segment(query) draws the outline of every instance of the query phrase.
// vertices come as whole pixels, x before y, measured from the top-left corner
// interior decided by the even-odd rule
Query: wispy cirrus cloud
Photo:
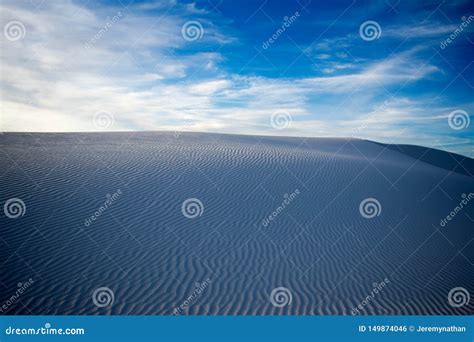
[[[448,33],[452,33],[457,27],[457,25],[452,24],[430,23],[425,24],[409,25],[394,26],[390,26],[384,29],[383,34],[389,37],[395,37],[401,39],[431,38],[435,37],[439,37],[444,35]]]
[[[321,63],[317,68],[323,72],[315,75],[276,77],[242,73],[226,64],[228,57],[222,52],[227,46],[237,45],[239,39],[226,29],[228,22],[213,11],[199,8],[194,4],[170,1],[141,3],[127,8],[119,6],[85,7],[71,1],[45,3],[36,9],[26,3],[7,1],[0,5],[2,25],[11,20],[20,20],[26,27],[26,38],[14,43],[2,37],[1,63],[3,68],[1,90],[2,112],[1,131],[93,131],[98,129],[92,121],[96,112],[107,111],[115,117],[113,130],[187,130],[232,133],[313,136],[354,136],[354,129],[359,137],[380,140],[403,137],[404,141],[416,143],[420,136],[418,127],[427,122],[440,129],[426,134],[454,144],[465,144],[465,137],[442,139],[447,113],[456,107],[434,105],[422,97],[409,97],[400,90],[443,73],[438,66],[418,55],[430,47],[423,44],[391,53],[389,57],[372,58],[360,57],[354,59],[349,50],[353,44],[351,35],[332,40],[324,39],[311,45],[306,51]],[[435,29],[427,25],[398,30],[388,28],[383,32],[394,37],[409,33],[417,37],[438,35],[446,31],[447,27]],[[182,26],[190,20],[199,21],[205,31],[198,41],[183,39]],[[285,130],[277,131],[270,125],[271,115],[281,110],[292,116],[292,124]],[[374,108],[386,102],[383,108],[373,119]],[[470,110],[473,104],[467,103],[462,106]]]

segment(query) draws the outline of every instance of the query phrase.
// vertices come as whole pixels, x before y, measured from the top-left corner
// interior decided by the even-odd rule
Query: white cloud
[[[191,85],[190,90],[191,93],[199,95],[211,95],[221,90],[223,90],[227,88],[231,85],[230,81],[226,80],[214,80],[210,81],[207,81],[198,83]]]
[[[383,35],[391,37],[395,37],[403,39],[418,38],[425,38],[436,37],[441,36],[448,33],[452,33],[457,27],[457,25],[445,25],[438,23],[429,23],[429,24],[397,26],[398,27],[389,27],[383,30]]]
[[[2,81],[0,86],[2,106],[0,131],[94,131],[93,119],[95,112],[106,110],[115,116],[114,130],[189,130],[233,133],[314,136],[351,136],[355,127],[364,126],[363,137],[382,139],[390,132],[405,138],[416,133],[400,129],[401,124],[429,118],[423,109],[428,105],[396,96],[391,98],[386,88],[418,81],[438,72],[437,66],[417,61],[414,50],[400,53],[391,58],[366,64],[354,65],[333,63],[331,67],[343,73],[334,76],[295,78],[272,78],[236,75],[226,71],[218,65],[224,58],[218,53],[206,49],[207,43],[226,44],[235,40],[217,29],[205,12],[192,5],[181,7],[179,11],[171,11],[170,7],[181,5],[173,1],[142,4],[128,11],[120,8],[102,7],[93,9],[82,7],[71,1],[45,2],[45,8],[35,10],[27,4],[8,1],[0,5],[2,27],[10,20],[22,20],[27,30],[24,40],[9,42],[2,34],[1,47]],[[181,25],[188,19],[176,13],[201,16],[205,27],[203,41],[187,42],[181,35]],[[279,110],[292,114],[293,122],[287,129],[279,131],[272,129],[270,122],[271,115]],[[382,93],[391,100],[373,125],[365,124],[374,104],[383,101],[376,97]],[[176,53],[178,49],[191,47],[188,43],[201,49],[185,55]],[[436,121],[444,113],[440,113],[429,119]],[[320,54],[320,59],[328,59],[329,54]],[[119,19],[108,25],[119,12]]]

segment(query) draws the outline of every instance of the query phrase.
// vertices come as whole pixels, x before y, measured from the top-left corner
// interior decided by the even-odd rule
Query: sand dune
[[[265,137],[192,133],[124,132],[120,133],[34,134],[6,133],[0,136],[0,198],[2,207],[7,200],[17,198],[25,202],[24,215],[16,218],[0,215],[0,247],[1,301],[10,303],[2,314],[68,314],[329,315],[373,314],[390,315],[474,315],[474,258],[473,203],[468,203],[443,225],[442,221],[474,191],[474,165],[472,159],[418,146],[387,145],[352,139]],[[458,307],[449,304],[449,291],[460,286],[471,294],[471,302]],[[94,290],[108,287],[113,292],[113,302],[102,307],[93,303]],[[30,277],[34,283],[12,302],[10,298]],[[285,288],[278,298],[270,294],[276,288]],[[191,204],[182,211],[183,202],[189,199]]]

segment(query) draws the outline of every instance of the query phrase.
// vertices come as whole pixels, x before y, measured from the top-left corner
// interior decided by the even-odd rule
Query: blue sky
[[[473,156],[474,70],[474,6],[467,1],[336,1],[229,1],[225,0],[183,1],[76,1],[8,0],[1,3],[1,91],[2,111],[0,125],[1,131],[52,131],[175,130],[267,135],[356,137],[391,143],[405,143],[429,146]]]

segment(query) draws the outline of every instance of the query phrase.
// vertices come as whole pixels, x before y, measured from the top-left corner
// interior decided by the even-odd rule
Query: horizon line
[[[280,138],[309,139],[333,139],[354,140],[365,141],[388,146],[408,146],[421,147],[430,150],[434,150],[443,152],[474,160],[474,158],[459,153],[441,149],[439,148],[416,144],[402,143],[388,143],[380,142],[375,140],[357,137],[331,136],[305,136],[283,135],[248,134],[242,133],[209,132],[197,131],[162,130],[110,130],[106,131],[33,131],[6,131],[0,132],[0,136],[4,134],[96,134],[111,133],[109,134],[118,133],[168,133],[172,134],[175,133],[184,134],[188,133],[195,134],[205,134],[224,135],[235,136],[258,137]]]

